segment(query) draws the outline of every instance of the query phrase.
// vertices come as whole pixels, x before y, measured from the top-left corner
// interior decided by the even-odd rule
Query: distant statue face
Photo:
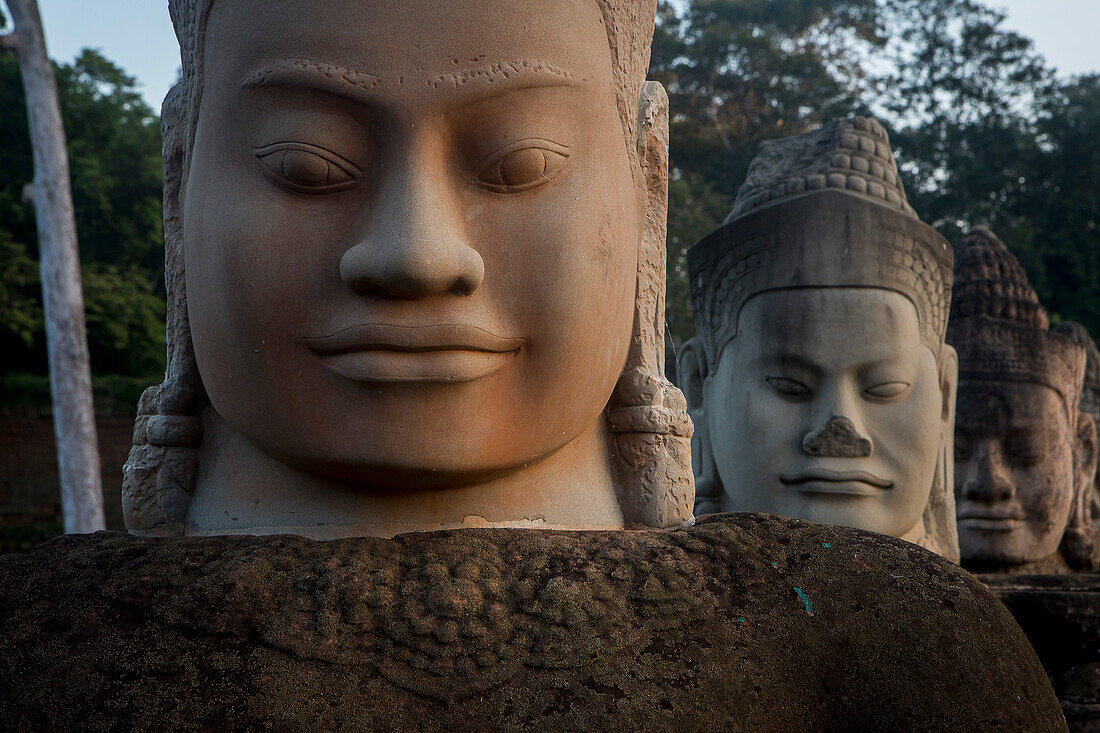
[[[415,0],[387,3],[236,0],[215,5],[207,34],[205,79],[198,127],[184,194],[184,233],[190,326],[202,379],[216,413],[251,444],[281,463],[339,481],[375,483],[390,488],[464,485],[534,463],[594,428],[624,366],[631,331],[642,204],[618,117],[608,41],[597,4],[591,0],[440,3]]]
[[[1018,564],[1040,560],[1056,553],[1066,528],[1074,495],[1074,455],[1075,437],[1063,398],[1052,388],[1037,383],[969,380],[960,383],[955,442],[955,479],[960,547],[964,561]]]
[[[882,289],[814,288],[765,292],[746,302],[739,315],[738,334],[725,348],[716,367],[703,384],[703,402],[713,460],[724,491],[722,510],[772,512],[820,523],[848,525],[903,538],[918,529],[929,497],[948,415],[936,357],[921,341],[916,307],[902,295]]]

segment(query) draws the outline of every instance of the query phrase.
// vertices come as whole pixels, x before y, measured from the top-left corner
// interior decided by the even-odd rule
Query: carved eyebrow
[[[764,368],[800,370],[815,376],[821,373],[821,367],[809,359],[799,354],[793,353],[781,347],[767,351],[758,358],[756,363]]]
[[[339,96],[351,97],[354,101],[363,101],[363,96],[384,85],[384,79],[375,75],[320,61],[292,58],[268,63],[245,78],[239,85],[244,89],[253,89],[265,86],[303,86]],[[471,69],[461,69],[424,80],[424,85],[433,89],[459,89],[466,86],[481,85],[486,86],[522,77],[525,86],[571,86],[584,83],[585,79],[553,64],[539,60],[515,60],[499,62]],[[398,85],[411,82],[402,75],[391,82]]]
[[[322,62],[305,59],[284,59],[265,65],[244,79],[239,86],[245,89],[251,89],[263,86],[301,85],[316,87],[321,90],[340,95],[346,95],[350,89],[368,92],[374,89],[383,82],[379,77],[369,74]]]
[[[440,75],[426,82],[432,88],[450,87],[457,88],[472,83],[483,82],[488,84],[517,77],[523,77],[540,86],[559,85],[568,86],[583,83],[584,79],[551,63],[538,60],[523,59],[495,63],[472,69],[465,69]]]

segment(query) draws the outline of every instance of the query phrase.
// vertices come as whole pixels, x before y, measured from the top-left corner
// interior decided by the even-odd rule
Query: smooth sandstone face
[[[847,525],[904,538],[918,528],[930,493],[941,443],[943,404],[936,358],[921,342],[916,309],[903,295],[881,289],[817,288],[766,292],[748,301],[740,313],[737,337],[724,348],[717,369],[703,384],[709,435],[717,471],[725,490],[723,510],[771,512],[821,523]]]
[[[1055,390],[1040,384],[1000,381],[960,381],[955,437],[955,479],[960,547],[964,561],[1018,564],[1040,560],[1056,553],[1067,525],[1073,494],[1074,468],[1073,447],[1075,443],[1064,401]]]
[[[387,489],[463,486],[521,469],[594,431],[624,365],[631,327],[642,200],[633,181],[611,77],[611,58],[600,12],[594,0],[490,2],[235,0],[216,3],[208,32],[201,117],[185,188],[184,219],[189,316],[200,372],[214,408],[248,442],[281,463],[336,481]]]

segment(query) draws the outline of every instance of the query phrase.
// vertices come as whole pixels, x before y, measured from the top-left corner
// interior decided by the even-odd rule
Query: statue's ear
[[[1083,411],[1077,410],[1077,427],[1075,445],[1075,492],[1081,497],[1079,502],[1085,511],[1089,503],[1089,490],[1095,480],[1098,462],[1098,439],[1097,426],[1092,417]]]
[[[954,488],[954,427],[958,382],[958,359],[956,350],[949,345],[943,344],[939,361],[939,384],[941,392],[941,409],[940,422],[941,442],[929,500],[922,515],[926,541],[921,544],[956,563],[960,562]]]
[[[706,357],[702,342],[699,338],[692,338],[682,345],[677,355],[677,372],[681,388],[685,394],[689,411],[694,412],[703,409],[703,383],[708,375]]]
[[[646,81],[641,88],[638,113],[639,117],[637,147],[637,154],[641,175],[638,183],[645,186],[645,202],[645,237],[659,238],[663,246],[666,233],[668,198],[669,102],[666,91],[659,82]]]
[[[709,438],[709,428],[706,417],[703,396],[705,382],[708,376],[708,368],[705,350],[700,338],[692,338],[683,345],[677,355],[677,369],[681,387],[687,401],[689,413],[695,426],[695,430],[691,444],[691,456],[696,485],[695,515],[701,515],[722,511],[723,488],[719,480],[712,447]]]
[[[940,361],[940,372],[939,376],[942,399],[941,414],[941,421],[948,429],[953,435],[955,419],[957,394],[959,375],[959,364],[956,350],[950,344],[943,344]]]

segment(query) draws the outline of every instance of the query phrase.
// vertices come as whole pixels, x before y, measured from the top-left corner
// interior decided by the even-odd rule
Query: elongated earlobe
[[[164,383],[146,390],[139,403],[132,448],[123,469],[122,505],[126,527],[131,533],[147,536],[183,535],[186,516],[194,491],[198,469],[198,453],[202,438],[200,413],[206,399],[196,362],[187,313],[182,224],[183,198],[188,141],[188,88],[178,83],[166,96],[161,115],[165,181],[164,195],[165,275],[168,300],[167,325],[167,367]]]
[[[695,426],[691,449],[692,465],[696,489],[695,514],[699,515],[720,512],[723,492],[723,488],[718,476],[712,447],[710,442],[703,397],[703,386],[708,375],[706,353],[701,339],[693,338],[685,343],[678,352],[677,368],[688,405],[689,414]]]
[[[627,527],[677,527],[691,521],[694,496],[690,442],[692,426],[683,394],[664,377],[664,307],[665,299],[668,144],[668,97],[659,83],[648,82],[643,86],[639,105],[638,150],[646,197],[643,228],[638,258],[634,321],[627,363],[608,406],[607,421],[612,436],[611,453],[620,504]]]
[[[941,419],[953,434],[955,418],[959,372],[959,364],[957,352],[951,345],[944,344],[941,351],[940,366],[940,381],[942,398]]]
[[[705,352],[702,342],[699,338],[692,338],[683,344],[677,355],[677,371],[679,376],[680,386],[685,395],[689,410],[694,411],[702,408],[703,394],[703,383],[707,376],[707,365]]]
[[[1081,572],[1095,572],[1100,570],[1100,525],[1092,514],[1090,495],[1097,468],[1098,454],[1098,444],[1097,427],[1091,416],[1078,410],[1077,417],[1077,428],[1074,441],[1075,455],[1074,493],[1068,525],[1060,547],[1061,554],[1072,568]]]
[[[1076,468],[1075,473],[1075,517],[1071,518],[1070,524],[1091,525],[1099,518],[1091,516],[1090,489],[1095,479],[1100,451],[1096,424],[1090,415],[1082,411],[1077,412],[1077,427],[1075,443]]]

